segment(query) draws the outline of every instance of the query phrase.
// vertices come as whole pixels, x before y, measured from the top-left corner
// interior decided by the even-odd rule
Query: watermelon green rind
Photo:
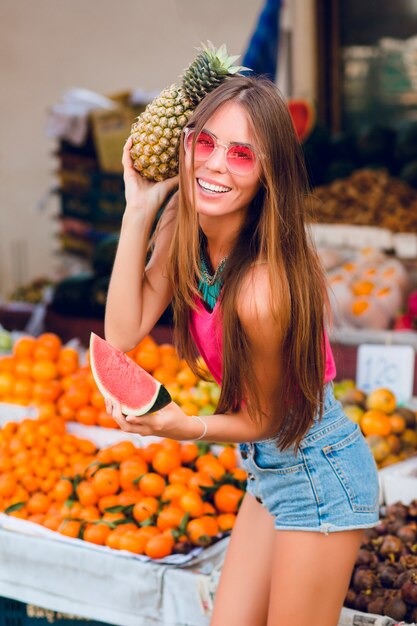
[[[137,364],[124,353],[114,347],[94,333],[90,335],[90,363],[93,376],[99,390],[104,397],[121,404],[122,414],[139,416],[159,410],[172,401],[170,394],[163,385]],[[135,403],[123,401],[123,397],[130,396],[135,396]],[[149,397],[144,402],[143,395],[147,391]],[[99,362],[106,358],[105,367]],[[152,391],[149,396],[149,387]]]

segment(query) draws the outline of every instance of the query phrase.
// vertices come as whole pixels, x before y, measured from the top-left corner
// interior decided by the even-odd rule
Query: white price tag
[[[389,346],[369,344],[363,344],[358,347],[357,364],[357,372],[356,383],[357,387],[367,393],[378,388],[386,388],[392,391],[396,396],[398,402],[405,402],[411,399],[413,392],[415,353],[411,346]]]

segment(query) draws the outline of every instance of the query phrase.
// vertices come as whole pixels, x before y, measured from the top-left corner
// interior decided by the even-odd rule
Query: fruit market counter
[[[203,614],[210,603],[209,592],[211,583],[214,589],[219,565],[223,559],[227,538],[203,551],[199,557],[182,567],[142,562],[136,558],[120,554],[114,555],[109,547],[91,548],[85,542],[74,540],[68,543],[30,534],[31,523],[25,522],[26,532],[16,532],[4,527],[0,528],[0,595],[53,610],[120,626],[208,626],[209,618]]]

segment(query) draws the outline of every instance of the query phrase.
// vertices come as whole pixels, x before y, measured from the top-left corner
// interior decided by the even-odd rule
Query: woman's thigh
[[[213,615],[210,626],[266,626],[269,600],[272,561],[276,532],[273,518],[262,505],[258,503],[252,495],[246,494],[239,512],[227,551],[215,599]]]
[[[267,626],[336,626],[348,587],[355,560],[363,537],[363,530],[333,532],[327,535],[319,532],[291,531],[277,530],[274,541],[270,596]]]

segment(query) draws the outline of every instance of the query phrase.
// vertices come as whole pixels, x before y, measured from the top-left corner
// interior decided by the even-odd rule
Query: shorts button
[[[241,451],[241,456],[243,459],[247,459],[248,457],[248,452],[244,450]]]

